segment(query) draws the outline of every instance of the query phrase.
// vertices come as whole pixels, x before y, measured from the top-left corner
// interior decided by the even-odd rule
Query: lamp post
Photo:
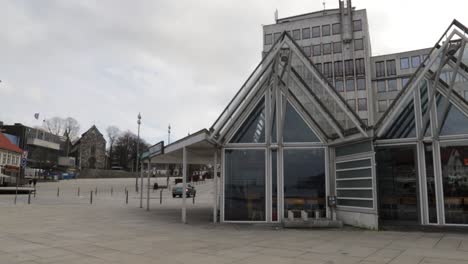
[[[140,132],[141,118],[141,114],[139,113],[137,117],[138,118],[137,122],[138,126],[137,143],[137,149],[136,166],[136,176],[135,189],[138,194],[138,185],[139,167],[140,155],[139,151],[140,137]]]

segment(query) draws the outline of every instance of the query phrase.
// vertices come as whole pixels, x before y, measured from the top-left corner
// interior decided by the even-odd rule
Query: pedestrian
[[[37,180],[35,177],[33,180],[33,187],[36,188]]]
[[[157,182],[155,182],[153,188],[153,193],[155,189],[156,191],[159,187]]]

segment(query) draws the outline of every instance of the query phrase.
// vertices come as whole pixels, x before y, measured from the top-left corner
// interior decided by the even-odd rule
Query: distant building
[[[89,130],[82,134],[81,138],[76,142],[74,143],[71,151],[71,155],[75,157],[77,162],[77,166],[81,169],[85,168],[96,169],[106,169],[106,141],[103,136],[94,124]]]
[[[20,166],[22,153],[23,151],[17,146],[10,141],[4,134],[0,132],[0,185],[6,185],[9,183],[16,183],[16,178],[20,172]]]

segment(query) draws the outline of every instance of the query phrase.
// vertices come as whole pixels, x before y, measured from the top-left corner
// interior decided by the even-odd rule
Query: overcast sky
[[[252,0],[248,1],[224,0],[141,0],[137,1],[119,0],[2,0],[0,11],[0,106],[0,121],[7,123],[19,122],[32,126],[41,125],[42,119],[57,116],[76,118],[81,125],[81,133],[95,123],[104,135],[107,126],[114,125],[121,129],[136,132],[136,115],[142,113],[142,137],[151,143],[167,139],[167,124],[172,126],[172,141],[211,125],[260,60],[262,45],[262,24],[274,24],[274,10],[279,9],[279,18],[323,9],[322,0]],[[453,19],[468,24],[468,0],[462,0],[377,0],[354,0],[353,5],[368,12],[373,55],[423,48],[432,47]],[[328,0],[326,8],[338,8],[338,0]],[[36,112],[41,113],[40,121],[33,119]]]

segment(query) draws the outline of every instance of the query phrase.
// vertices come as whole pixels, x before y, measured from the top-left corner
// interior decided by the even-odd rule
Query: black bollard
[[[192,201],[194,205],[195,203],[195,193],[192,197]]]
[[[90,204],[94,203],[93,202],[93,191],[90,191]]]
[[[111,187],[111,191],[110,192],[112,197],[113,195],[113,187]]]
[[[34,199],[36,196],[36,188],[34,186]]]
[[[80,187],[78,187],[77,195],[79,198],[80,194]]]
[[[59,187],[57,187],[57,197],[59,197],[59,193],[60,193]]]
[[[28,194],[28,204],[30,204],[31,200],[31,191],[29,191]]]
[[[161,189],[160,192],[160,204],[162,204],[162,193],[163,189]]]
[[[125,190],[126,194],[126,204],[128,204],[128,190]]]
[[[98,190],[96,186],[95,190],[95,194],[97,197],[97,195]]]

